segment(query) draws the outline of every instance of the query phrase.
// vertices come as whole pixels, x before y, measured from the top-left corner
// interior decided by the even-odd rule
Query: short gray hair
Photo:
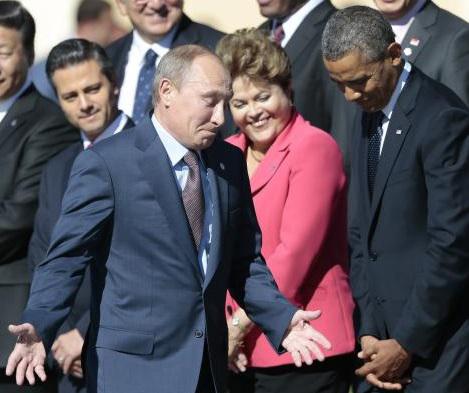
[[[206,48],[198,45],[181,45],[171,50],[162,57],[156,69],[153,86],[153,102],[155,103],[159,102],[158,87],[162,79],[168,79],[179,89],[191,66],[196,58],[203,56],[213,56],[218,58],[213,52]]]
[[[336,61],[356,50],[363,54],[368,61],[372,62],[381,60],[386,57],[388,46],[395,41],[395,36],[391,26],[381,13],[371,8],[363,6],[353,6],[338,11],[330,18],[325,27],[322,37],[322,53],[324,58],[328,61]]]

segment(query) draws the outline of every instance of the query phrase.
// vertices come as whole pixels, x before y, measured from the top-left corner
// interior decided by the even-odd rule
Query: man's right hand
[[[23,384],[25,377],[32,386],[35,382],[35,374],[39,377],[41,381],[46,381],[46,375],[44,367],[46,357],[46,353],[44,345],[41,339],[37,333],[33,325],[27,323],[19,325],[9,325],[8,329],[13,335],[17,336],[17,342],[13,350],[8,359],[6,370],[6,376],[12,376],[16,369],[16,382],[19,386]]]

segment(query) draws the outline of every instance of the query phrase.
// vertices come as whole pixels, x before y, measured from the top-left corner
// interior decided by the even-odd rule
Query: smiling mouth
[[[256,128],[259,128],[264,126],[268,122],[269,118],[266,118],[259,120],[255,122],[252,122],[251,125]]]

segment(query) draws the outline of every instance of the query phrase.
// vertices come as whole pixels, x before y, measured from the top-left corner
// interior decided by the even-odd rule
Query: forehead
[[[230,82],[230,78],[227,71],[216,56],[207,55],[205,56],[200,56],[194,59],[181,84],[182,89],[186,88],[209,91],[212,90],[225,94],[229,91]]]
[[[58,90],[59,90],[73,86],[79,87],[79,86],[97,82],[105,78],[101,70],[101,67],[97,61],[93,59],[65,67],[57,70],[53,73],[52,78]]]
[[[0,47],[12,47],[20,45],[22,46],[21,36],[21,32],[17,30],[9,28],[2,26],[0,26]]]
[[[335,61],[330,61],[325,58],[325,65],[330,75],[334,78],[340,80],[344,79],[345,80],[355,77],[356,75],[367,71],[372,64],[358,51],[354,51]]]

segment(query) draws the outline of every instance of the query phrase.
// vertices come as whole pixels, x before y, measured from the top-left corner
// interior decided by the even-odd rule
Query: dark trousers
[[[39,381],[38,376],[36,379],[36,383],[34,386],[30,386],[26,380],[23,386],[18,386],[15,381],[15,377],[7,377],[5,374],[5,369],[0,367],[0,392],[3,393],[57,393],[57,382],[53,375],[52,375],[46,371],[48,379],[43,383]]]
[[[302,366],[300,369],[293,365],[264,368],[250,368],[244,373],[230,375],[229,386],[230,393],[348,393],[352,375],[352,355],[343,355],[326,359],[324,362],[315,362],[310,366]]]
[[[213,380],[207,348],[207,343],[205,343],[203,358],[197,386],[195,393],[216,393]]]

